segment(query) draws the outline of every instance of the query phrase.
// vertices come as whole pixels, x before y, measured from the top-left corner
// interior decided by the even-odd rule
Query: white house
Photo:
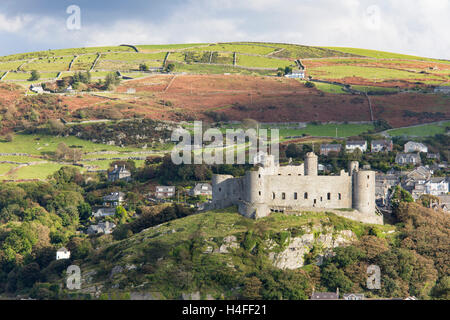
[[[57,250],[56,255],[56,260],[67,259],[71,258],[70,257],[70,251],[64,247],[61,247],[61,248]]]
[[[432,178],[426,182],[425,183],[425,193],[428,194],[436,196],[442,195],[446,195],[449,191],[449,183],[446,177],[436,177]]]
[[[366,152],[367,150],[367,141],[347,141],[346,144],[346,150],[350,152],[352,152],[357,149],[359,149],[363,152]]]
[[[210,184],[206,183],[197,183],[195,187],[190,190],[189,194],[192,196],[204,195],[205,196],[212,196],[212,187]]]
[[[293,70],[290,74],[286,74],[285,77],[288,78],[295,78],[304,79],[305,77],[305,72],[304,70],[296,69],[297,70]]]
[[[428,152],[428,147],[425,145],[424,144],[412,141],[410,141],[406,143],[404,147],[404,152],[407,153],[421,152],[426,153]]]

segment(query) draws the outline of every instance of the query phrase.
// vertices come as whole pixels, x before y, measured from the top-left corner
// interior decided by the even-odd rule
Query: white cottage
[[[56,255],[56,260],[69,259],[70,257],[70,251],[64,247],[61,247],[61,248],[57,250]]]

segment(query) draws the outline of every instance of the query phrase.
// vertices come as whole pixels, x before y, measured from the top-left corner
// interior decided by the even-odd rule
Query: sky
[[[258,41],[291,43],[318,46],[332,46],[353,47],[395,52],[450,60],[450,0],[221,0],[167,0],[163,1],[147,0],[105,1],[97,0],[0,0],[0,55],[52,49],[125,44],[155,44],[242,41]],[[68,11],[69,6],[77,6],[80,11]]]

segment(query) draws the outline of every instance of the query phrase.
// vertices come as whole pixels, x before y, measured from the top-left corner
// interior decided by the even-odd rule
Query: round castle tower
[[[318,159],[317,155],[314,154],[314,152],[310,152],[306,154],[304,165],[304,172],[305,176],[309,175],[310,176],[317,176],[318,174]]]
[[[245,200],[250,203],[262,203],[264,199],[264,190],[263,179],[259,171],[248,171],[245,176],[245,180],[246,180],[244,184],[245,188]]]
[[[364,171],[357,171],[353,172],[352,178],[353,186],[353,208],[364,214],[375,214],[375,171],[362,170]]]

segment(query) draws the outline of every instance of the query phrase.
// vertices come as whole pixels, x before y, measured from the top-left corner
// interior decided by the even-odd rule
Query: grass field
[[[308,124],[306,128],[300,129],[280,129],[279,134],[282,140],[289,136],[299,136],[303,134],[314,136],[332,137],[336,137],[336,127],[337,129],[337,137],[343,138],[351,136],[356,136],[369,130],[375,128],[370,124],[322,124],[316,125]]]
[[[446,121],[439,124],[430,124],[412,127],[406,128],[393,129],[386,132],[392,137],[399,136],[423,137],[429,136],[433,136],[437,134],[442,134],[446,133],[446,127],[450,127],[450,121]]]
[[[237,56],[237,65],[246,67],[269,68],[276,69],[280,67],[284,68],[284,67],[293,65],[292,61],[278,59],[266,58],[268,57],[251,56],[239,54]]]
[[[32,135],[16,134],[14,137],[12,142],[0,142],[0,151],[3,153],[26,153],[34,155],[43,155],[46,153],[55,151],[59,143],[63,142],[69,146],[80,146],[83,152],[106,151],[119,151],[123,152],[142,151],[141,149],[133,148],[123,148],[116,146],[112,146],[94,143],[71,136],[67,137],[62,137],[38,135]]]
[[[68,57],[59,57],[46,59],[38,59],[24,65],[20,70],[27,71],[37,70],[42,71],[64,71],[68,70],[69,65],[73,58],[73,55]]]
[[[226,43],[222,44],[216,44],[205,47],[201,47],[196,50],[211,51],[234,52],[252,54],[262,55],[266,55],[273,52],[278,49],[275,47],[269,47],[268,45],[262,46],[264,45],[251,44]]]
[[[324,48],[346,53],[362,56],[375,58],[380,59],[404,59],[411,60],[432,61],[446,63],[450,63],[450,61],[441,60],[416,56],[412,55],[408,55],[381,51],[366,49],[353,48],[339,47],[324,47]]]
[[[336,79],[350,77],[359,77],[371,80],[377,80],[381,81],[386,80],[405,79],[410,80],[420,80],[424,78],[437,81],[442,80],[440,77],[432,75],[425,75],[417,73],[400,70],[384,68],[353,66],[326,66],[311,68],[308,71],[309,74],[317,78],[330,79]]]
[[[95,54],[86,54],[88,55],[83,55],[79,56],[72,66],[71,70],[76,71],[85,70],[89,70],[97,57],[97,55]]]
[[[321,91],[328,93],[337,94],[346,94],[346,93],[343,89],[343,87],[338,85],[332,84],[322,83],[318,82],[314,82],[316,88]]]
[[[138,50],[143,51],[141,52],[162,51],[179,50],[181,49],[192,48],[205,45],[209,45],[205,43],[196,43],[194,44],[177,44],[157,45],[137,45]]]
[[[31,77],[31,73],[25,72],[17,72],[19,73],[14,72],[10,72],[5,78],[4,80],[27,80]],[[56,78],[56,77],[58,73],[56,72],[52,72],[54,73],[40,73],[41,76],[39,80],[44,79],[51,79]]]

